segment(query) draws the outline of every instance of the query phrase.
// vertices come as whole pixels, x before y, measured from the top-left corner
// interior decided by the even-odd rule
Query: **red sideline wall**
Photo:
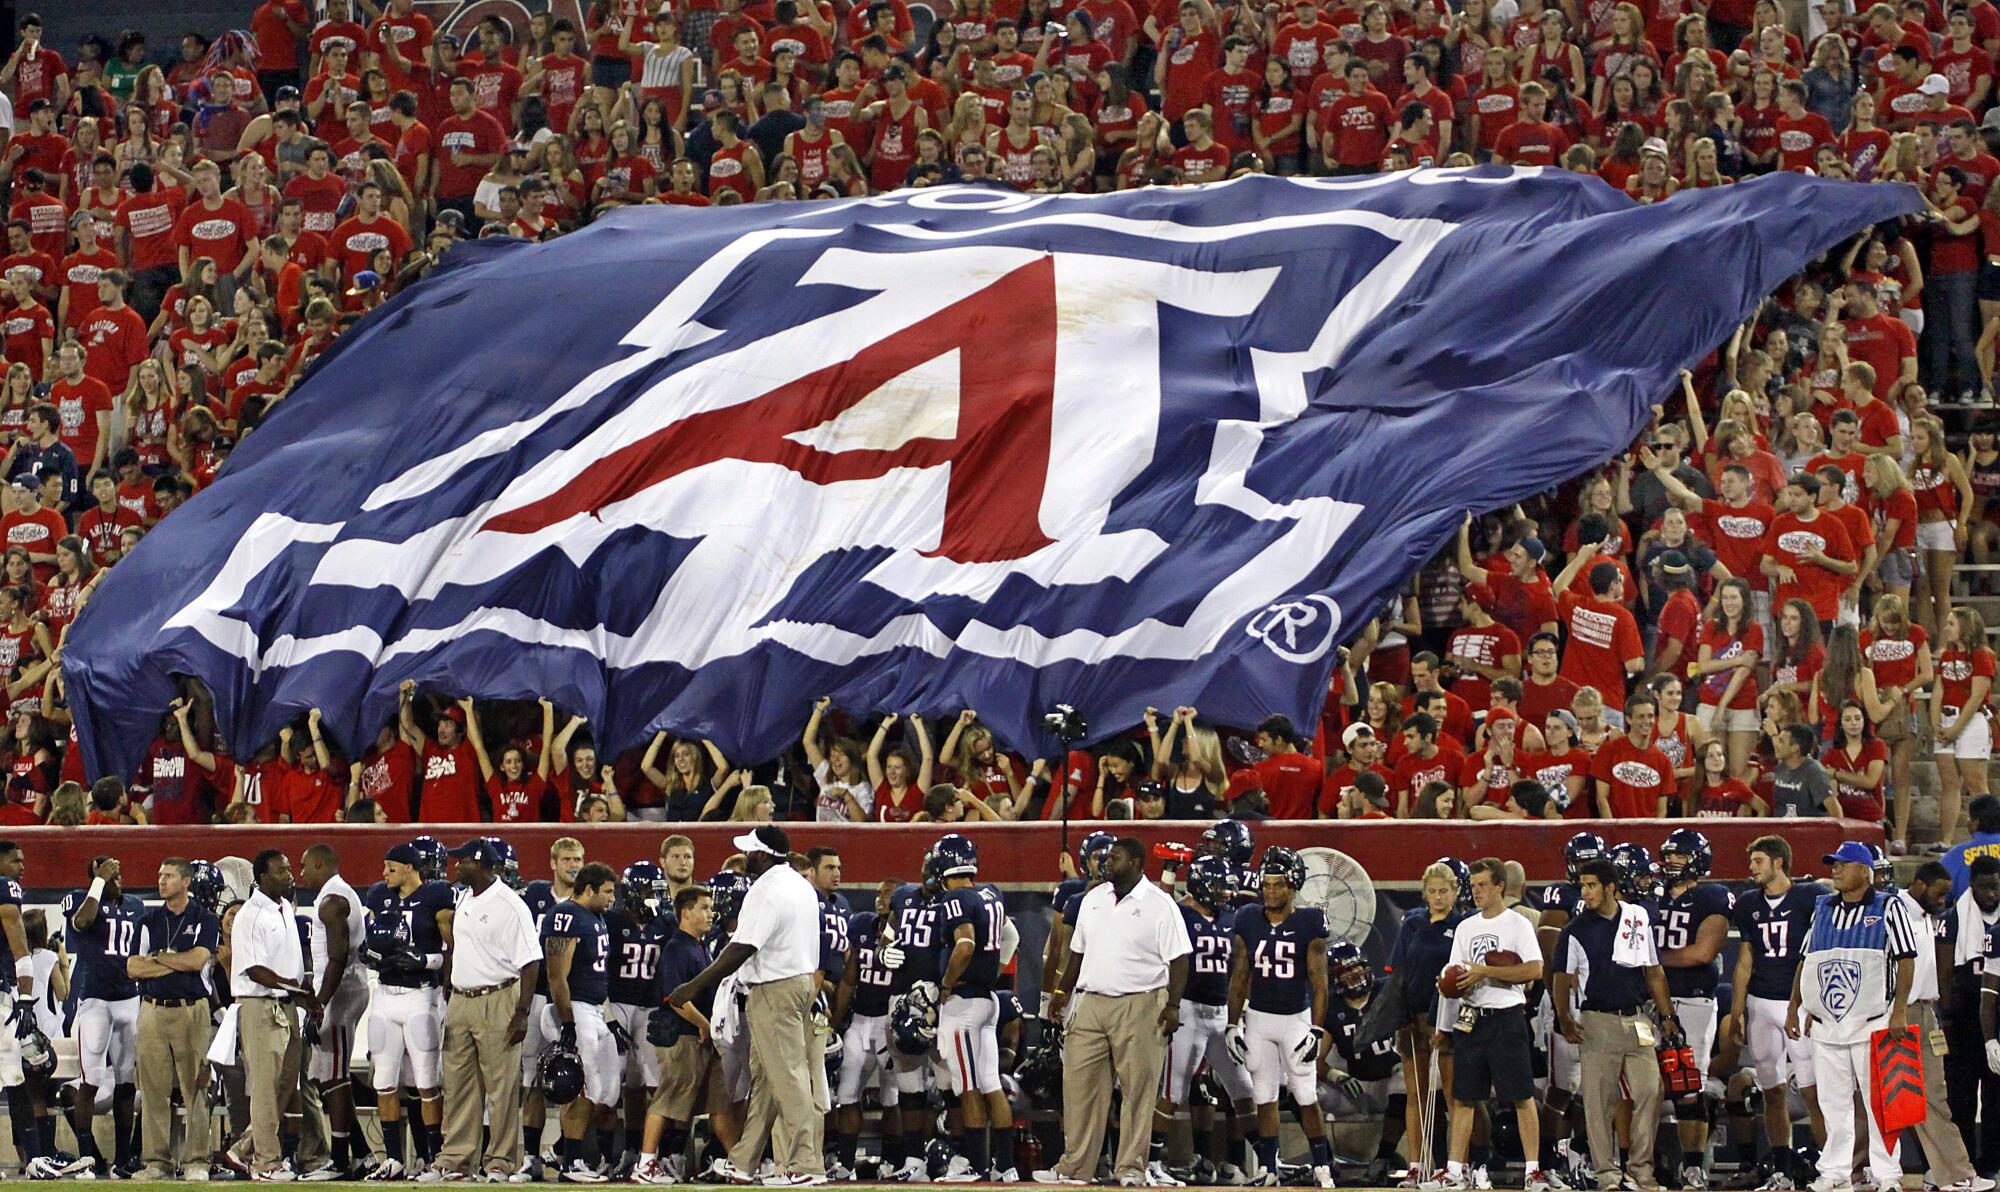
[[[1673,828],[1693,825],[1707,834],[1715,850],[1715,876],[1727,880],[1747,879],[1746,845],[1762,834],[1777,832],[1792,844],[1797,872],[1822,872],[1821,857],[1847,838],[1882,845],[1884,832],[1873,822],[1816,819],[1567,821],[1559,823],[1428,821],[1253,823],[1257,846],[1333,847],[1357,859],[1379,885],[1414,887],[1426,865],[1442,855],[1470,859],[1491,855],[1521,861],[1533,883],[1561,878],[1563,846],[1579,830],[1596,830],[1611,843],[1635,842],[1654,850]],[[146,887],[163,857],[250,857],[263,848],[282,847],[295,861],[308,845],[325,840],[340,850],[342,874],[357,885],[380,878],[380,859],[389,847],[426,831],[453,846],[474,833],[473,825],[263,826],[24,828],[10,835],[23,846],[28,865],[22,883],[32,889],[64,889],[81,884],[92,855],[117,855],[136,890]],[[712,873],[734,849],[729,842],[744,826],[639,824],[511,826],[500,832],[517,846],[525,878],[546,877],[549,844],[567,834],[583,840],[589,858],[619,866],[657,856],[661,839],[679,830],[695,840],[698,873]],[[942,825],[853,825],[785,824],[797,852],[822,844],[840,849],[847,884],[917,878],[924,851],[946,830]],[[1062,836],[1060,823],[953,825],[979,846],[984,879],[1004,886],[1038,887],[1054,880]],[[1095,827],[1134,835],[1145,843],[1195,843],[1208,822],[1073,822],[1068,829],[1071,849]]]

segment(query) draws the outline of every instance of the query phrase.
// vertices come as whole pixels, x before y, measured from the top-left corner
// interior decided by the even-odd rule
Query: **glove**
[[[1324,1028],[1314,1025],[1309,1031],[1294,1047],[1295,1058],[1301,1062],[1311,1062],[1317,1060],[1326,1035]]]
[[[320,1039],[319,1024],[310,1017],[304,1021],[301,1038],[306,1046],[317,1046]]]
[[[424,957],[406,950],[396,950],[387,954],[379,971],[383,976],[402,981],[421,982],[428,975],[429,970]]]
[[[892,943],[881,948],[878,952],[878,959],[884,968],[893,971],[901,968],[905,960],[905,952],[897,945]]]
[[[1985,1052],[1989,1070],[2000,1075],[2000,1039],[1986,1041]]]
[[[1245,1028],[1242,1023],[1229,1025],[1225,1033],[1225,1048],[1231,1059],[1240,1064],[1247,1063],[1248,1052]]]
[[[1327,1082],[1351,1100],[1360,1100],[1365,1091],[1362,1082],[1351,1074],[1346,1072],[1330,1069],[1327,1074]]]
[[[619,1054],[624,1055],[630,1048],[632,1040],[628,1031],[621,1021],[613,1019],[607,1021],[607,1029],[613,1040]]]
[[[673,1040],[669,1037],[670,1021],[682,1021],[674,1011],[663,1006],[658,1008],[648,1019],[647,1034],[647,1042],[656,1047],[670,1046]]]
[[[559,1027],[558,1038],[559,1044],[566,1049],[574,1051],[577,1046],[577,1030],[576,1025],[573,1021],[561,1023]]]
[[[38,1029],[37,1017],[28,1003],[17,1001],[11,1021],[16,1039],[26,1039]]]
[[[365,940],[358,953],[361,962],[368,967],[380,970],[390,954],[387,945],[387,941],[372,937]]]

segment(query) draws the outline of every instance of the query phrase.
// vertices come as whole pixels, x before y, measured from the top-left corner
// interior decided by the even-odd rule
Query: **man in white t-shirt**
[[[1471,889],[1478,912],[1456,928],[1448,966],[1464,966],[1470,989],[1457,1001],[1446,1000],[1432,1047],[1441,1046],[1445,1032],[1452,1032],[1454,1062],[1449,1153],[1443,1189],[1463,1189],[1472,1185],[1466,1167],[1476,1106],[1497,1098],[1514,1106],[1527,1166],[1524,1187],[1527,1192],[1546,1192],[1549,1186],[1539,1166],[1539,1129],[1533,1072],[1533,1050],[1525,987],[1541,977],[1543,965],[1534,926],[1506,906],[1504,861],[1489,857],[1471,863]],[[1512,953],[1513,963],[1489,964],[1487,959],[1495,953]]]

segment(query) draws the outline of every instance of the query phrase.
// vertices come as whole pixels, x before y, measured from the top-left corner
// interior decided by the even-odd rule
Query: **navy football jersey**
[[[1699,881],[1678,895],[1670,895],[1656,922],[1656,945],[1664,950],[1689,947],[1698,936],[1702,924],[1715,915],[1728,921],[1733,910],[1734,900],[1725,888],[1714,882]],[[1721,969],[1720,956],[1706,965],[1695,967],[1665,967],[1665,974],[1670,995],[1679,998],[1713,998]]]
[[[1760,890],[1753,889],[1736,899],[1731,921],[1741,938],[1752,950],[1752,967],[1747,996],[1788,1002],[1792,992],[1795,971],[1803,956],[1807,933],[1818,897],[1825,889],[1813,884],[1795,883],[1775,903]]]
[[[1060,918],[1065,927],[1073,931],[1079,919],[1081,902],[1091,887],[1086,886],[1069,894],[1065,900],[1056,904],[1060,909]]]
[[[14,970],[16,958],[12,953],[11,944],[4,931],[0,929],[0,988],[12,988],[14,983]],[[0,878],[0,906],[11,905],[20,911],[24,902],[24,892],[20,882],[11,878]]]
[[[1357,1032],[1376,994],[1371,994],[1370,999],[1358,1007],[1351,1005],[1345,997],[1330,996],[1326,1027],[1340,1057],[1339,1066],[1359,1080],[1370,1081],[1385,1079],[1394,1072],[1400,1061],[1394,1037],[1376,1042],[1363,1049],[1357,1045]]]
[[[998,984],[1000,965],[1001,933],[1006,920],[1004,900],[992,885],[975,885],[946,892],[938,902],[939,956],[948,957],[955,948],[959,927],[971,927],[973,951],[961,974],[955,991],[963,995],[990,994]]]
[[[418,955],[441,955],[444,951],[443,937],[437,921],[438,912],[454,910],[454,898],[450,885],[441,881],[428,881],[422,883],[407,896],[400,895],[384,882],[374,883],[360,896],[366,913],[365,938]],[[438,984],[441,970],[431,970],[417,985]],[[408,986],[408,982],[392,980],[388,984]]]
[[[829,984],[836,984],[844,975],[850,947],[850,916],[843,898],[836,893],[831,898],[820,898],[820,970]]]
[[[1563,882],[1549,884],[1540,891],[1535,905],[1544,912],[1552,910],[1562,912],[1574,920],[1581,906],[1580,888],[1574,883]]]
[[[1252,867],[1238,869],[1236,876],[1233,903],[1236,907],[1252,906],[1261,907],[1263,900],[1261,870]]]
[[[866,911],[851,917],[849,928],[852,949],[851,962],[857,967],[850,1012],[856,1016],[879,1017],[887,1014],[889,997],[894,981],[894,974],[882,966],[879,959],[879,917],[874,911]]]
[[[608,998],[608,962],[611,951],[610,934],[603,918],[572,900],[565,900],[551,909],[544,919],[540,934],[544,942],[557,938],[567,938],[576,940],[568,974],[569,997],[573,1003],[602,1005]]]
[[[654,1006],[659,1004],[654,982],[660,951],[660,939],[640,924],[622,907],[615,906],[603,916],[608,934],[611,960],[608,987],[608,999],[613,1003],[636,1006]]]
[[[124,893],[118,901],[101,904],[88,932],[77,929],[72,917],[86,899],[87,891],[79,890],[66,895],[61,905],[64,941],[72,960],[73,997],[113,1001],[138,997],[137,984],[127,975],[126,962],[134,953],[146,908],[139,896]]]
[[[1051,906],[1057,909],[1058,913],[1068,905],[1070,899],[1087,891],[1088,880],[1080,876],[1065,879],[1057,885],[1051,900]]]
[[[539,880],[528,883],[521,893],[530,915],[531,920],[539,936],[544,916],[559,901],[554,892],[552,882],[548,880]],[[546,998],[548,994],[548,981],[546,965],[542,965],[538,973],[535,993]]]
[[[1213,920],[1197,908],[1184,903],[1181,907],[1192,947],[1189,967],[1183,991],[1183,1000],[1207,1006],[1227,1006],[1233,940],[1229,912],[1223,912]]]
[[[915,883],[906,883],[892,894],[891,903],[897,944],[904,953],[904,963],[896,970],[895,987],[898,992],[906,990],[916,981],[937,982],[942,974],[941,934],[938,928],[938,904]]]
[[[1323,952],[1328,932],[1322,911],[1295,906],[1283,921],[1273,925],[1263,907],[1246,907],[1237,912],[1233,932],[1246,950],[1250,986],[1248,1008],[1270,1014],[1292,1014],[1312,1009],[1312,997],[1307,958],[1313,948]]]
[[[1007,1026],[1023,1017],[1021,1005],[1018,995],[1010,990],[1001,990],[996,993],[997,1010],[996,1031],[1004,1032]]]

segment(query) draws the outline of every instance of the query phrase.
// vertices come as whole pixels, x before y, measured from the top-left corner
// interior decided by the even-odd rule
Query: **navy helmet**
[[[621,875],[618,888],[619,902],[635,920],[644,923],[661,910],[669,887],[668,881],[662,869],[655,862],[642,860],[627,866]]]
[[[499,858],[497,870],[500,879],[507,887],[518,890],[524,886],[521,876],[517,849],[510,842],[500,836],[489,836],[484,838],[495,850]]]
[[[1294,891],[1303,887],[1306,876],[1305,864],[1299,854],[1289,847],[1273,845],[1266,849],[1259,868],[1260,877],[1278,876],[1284,879]]]
[[[1204,831],[1201,840],[1204,850],[1214,855],[1221,856],[1238,867],[1249,864],[1254,851],[1254,840],[1249,826],[1240,820],[1219,820]]]
[[[1378,979],[1374,969],[1358,947],[1344,938],[1330,937],[1328,944],[1328,971],[1337,992],[1347,996],[1363,996],[1373,989]]]
[[[711,897],[714,923],[719,927],[735,917],[740,908],[741,901],[750,888],[750,879],[744,874],[731,871],[722,871],[712,876],[708,883]]]
[[[189,890],[190,896],[198,905],[211,912],[218,912],[222,901],[227,892],[226,880],[218,865],[210,861],[198,860],[191,863],[191,870]]]
[[[923,860],[926,880],[941,887],[946,879],[959,876],[977,876],[979,866],[976,848],[971,840],[957,832],[942,836],[930,849]]]
[[[557,1105],[566,1105],[581,1095],[585,1087],[585,1072],[576,1051],[557,1042],[545,1052],[538,1064],[537,1082],[546,1100]]]
[[[1607,845],[1603,838],[1595,832],[1584,831],[1574,834],[1565,846],[1564,857],[1568,882],[1575,883],[1579,881],[1582,867],[1588,862],[1608,856]]]
[[[1116,837],[1105,831],[1094,831],[1086,835],[1079,848],[1082,872],[1086,878],[1104,877],[1104,869]]]
[[[418,859],[414,866],[423,881],[443,880],[447,867],[448,849],[433,836],[425,835],[408,842],[418,855]]]
[[[1662,843],[1660,851],[1660,868],[1669,881],[1696,880],[1707,877],[1712,870],[1714,857],[1712,846],[1704,834],[1694,828],[1678,828],[1671,832]]]
[[[1228,905],[1235,890],[1235,876],[1238,871],[1223,858],[1212,854],[1203,854],[1193,859],[1188,868],[1186,882],[1188,893],[1205,908],[1216,909]]]
[[[1463,912],[1469,912],[1474,909],[1474,905],[1471,887],[1471,876],[1469,866],[1464,862],[1456,858],[1447,856],[1440,858],[1432,864],[1442,865],[1451,870],[1458,884],[1458,889],[1455,899],[1455,908]]]
[[[1612,847],[1610,856],[1617,870],[1620,889],[1625,896],[1634,899],[1657,897],[1661,873],[1649,850],[1638,844],[1622,843]]]
[[[929,984],[918,982],[907,994],[892,1003],[889,1026],[891,1041],[898,1052],[908,1056],[924,1056],[929,1054],[935,1045],[937,1037],[937,1005]]]

